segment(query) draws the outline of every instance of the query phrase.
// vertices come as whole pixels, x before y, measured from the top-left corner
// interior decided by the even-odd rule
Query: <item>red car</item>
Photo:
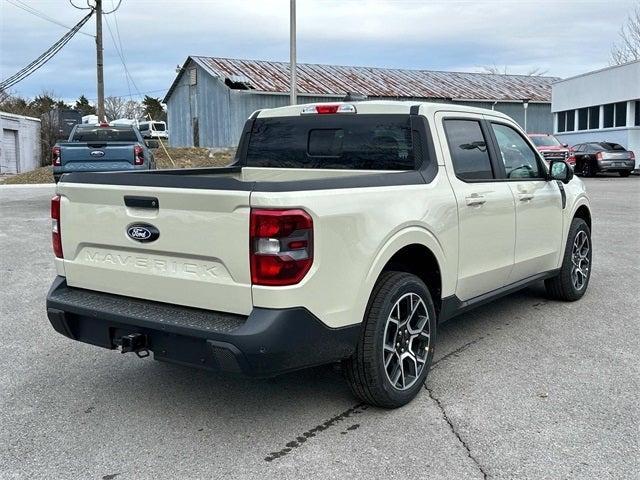
[[[540,153],[541,152],[546,161],[549,162],[552,160],[566,160],[571,166],[575,166],[575,158],[571,155],[571,151],[567,144],[563,144],[554,136],[550,134],[530,134],[528,135]]]

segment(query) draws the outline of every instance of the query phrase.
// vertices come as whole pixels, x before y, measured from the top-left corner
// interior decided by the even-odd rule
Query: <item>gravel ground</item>
[[[540,285],[517,293],[448,322],[440,328],[435,360],[425,391],[405,408],[389,411],[361,406],[351,396],[339,373],[330,367],[313,369],[265,381],[220,376],[76,343],[55,333],[46,320],[44,298],[54,276],[50,250],[49,200],[53,187],[0,187],[0,324],[3,333],[0,361],[0,479],[50,479],[297,478],[501,478],[586,478],[637,479],[640,471],[640,355],[639,298],[640,270],[637,253],[640,242],[640,178],[604,177],[586,180],[594,211],[594,270],[588,293],[579,303],[548,302]]]

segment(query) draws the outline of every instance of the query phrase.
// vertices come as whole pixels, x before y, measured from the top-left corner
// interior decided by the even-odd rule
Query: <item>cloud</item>
[[[523,73],[535,66],[547,70],[549,75],[570,76],[607,65],[610,47],[635,0],[598,1],[594,0],[429,0],[363,1],[347,0],[298,0],[298,60],[304,62],[470,71],[488,65],[508,66],[511,73]],[[289,2],[285,0],[194,1],[124,0],[117,14],[106,16],[117,45],[119,31],[127,66],[139,90],[161,96],[175,76],[175,66],[182,63],[188,54],[287,61],[288,57]],[[82,93],[95,98],[95,51],[91,37],[77,35],[51,62],[14,88],[20,94],[31,96],[46,88],[66,98],[75,98]],[[65,33],[64,29],[35,17],[3,1],[0,5],[0,79],[9,76],[35,58]],[[129,86],[108,29],[104,24],[106,95],[126,95],[133,86]],[[70,26],[84,15],[62,0],[44,0],[30,5]],[[92,34],[92,19],[83,30]],[[112,0],[104,0],[106,8]]]

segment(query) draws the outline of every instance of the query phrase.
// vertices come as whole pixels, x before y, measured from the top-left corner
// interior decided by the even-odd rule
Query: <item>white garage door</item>
[[[2,144],[2,151],[0,155],[0,173],[17,173],[17,131],[15,130],[3,129]]]

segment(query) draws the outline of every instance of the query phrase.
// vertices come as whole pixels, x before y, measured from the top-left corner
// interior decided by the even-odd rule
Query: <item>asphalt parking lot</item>
[[[640,478],[640,260],[640,178],[601,177],[586,180],[594,213],[594,269],[588,292],[581,301],[569,304],[546,300],[541,285],[512,295],[442,325],[435,360],[426,388],[413,403],[399,410],[387,411],[362,406],[351,396],[339,373],[329,366],[262,381],[222,376],[84,345],[62,337],[51,329],[44,310],[45,294],[54,276],[50,247],[49,200],[54,187],[0,187],[0,465],[0,478],[133,479],[212,478],[537,478]]]

